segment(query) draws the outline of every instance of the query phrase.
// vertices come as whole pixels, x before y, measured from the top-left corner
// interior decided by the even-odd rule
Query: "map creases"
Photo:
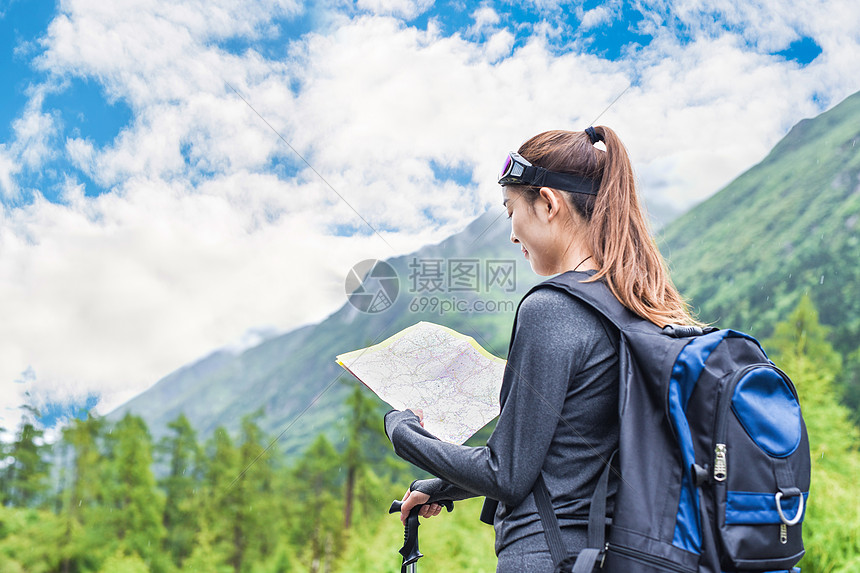
[[[336,361],[395,409],[418,408],[424,410],[424,428],[443,441],[461,444],[499,414],[499,395],[506,362],[488,352],[472,338],[441,325],[422,321],[397,333],[379,344],[336,356]]]

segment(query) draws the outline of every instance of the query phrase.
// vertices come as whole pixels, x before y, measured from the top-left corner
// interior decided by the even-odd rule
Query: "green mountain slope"
[[[769,336],[775,323],[785,318],[807,291],[820,311],[822,322],[833,327],[833,344],[843,353],[860,348],[860,154],[860,94],[855,94],[824,114],[798,123],[765,159],[716,194],[664,228],[659,242],[669,260],[675,282],[684,295],[692,300],[702,320],[724,327],[743,329],[759,337]]]
[[[814,119],[801,121],[765,159],[718,193],[664,228],[658,239],[670,262],[674,279],[684,295],[692,299],[702,319],[720,326],[738,328],[765,339],[776,322],[785,319],[805,292],[809,292],[825,324],[831,325],[834,345],[845,354],[860,346],[860,145],[860,93]],[[516,303],[528,288],[540,280],[509,241],[510,228],[500,209],[483,215],[462,232],[414,254],[390,260],[400,280],[400,294],[391,308],[376,314],[364,314],[347,304],[318,325],[304,327],[266,341],[237,355],[222,350],[173,373],[109,415],[116,420],[129,410],[143,417],[156,438],[166,433],[166,425],[183,411],[203,438],[220,424],[235,432],[243,415],[262,408],[261,427],[271,435],[281,435],[280,446],[288,452],[300,450],[321,432],[335,437],[343,412],[343,400],[355,381],[333,362],[336,355],[378,342],[421,319],[436,322],[471,335],[496,355],[505,356]],[[447,283],[435,292],[417,290],[421,264],[431,265],[440,261],[443,283],[453,278],[444,266],[460,262],[482,264],[480,291],[453,291]],[[515,288],[509,293],[500,287],[486,288],[486,263],[496,260],[516,262]],[[434,302],[457,301],[470,307],[476,300],[508,304],[491,312],[448,312],[440,316]]]
[[[493,353],[505,357],[516,304],[527,289],[540,280],[532,271],[517,247],[509,242],[510,226],[500,207],[475,220],[465,230],[436,245],[424,247],[414,254],[388,260],[399,276],[400,292],[391,308],[375,314],[362,313],[348,303],[319,324],[300,328],[266,341],[237,355],[221,350],[170,375],[108,415],[117,420],[129,411],[143,417],[155,438],[167,433],[167,424],[183,412],[204,439],[219,425],[236,432],[243,415],[262,409],[261,428],[275,437],[283,432],[279,443],[287,453],[301,450],[323,431],[331,438],[338,433],[344,398],[357,381],[333,361],[336,355],[375,343],[421,320],[437,322],[472,336]],[[514,266],[514,280],[510,285],[488,284],[487,264],[504,267]],[[440,303],[464,305],[469,308],[477,302],[495,307],[490,311],[439,313]],[[462,275],[456,269],[476,270],[474,264],[481,265],[477,273]],[[479,290],[458,290],[475,287]]]

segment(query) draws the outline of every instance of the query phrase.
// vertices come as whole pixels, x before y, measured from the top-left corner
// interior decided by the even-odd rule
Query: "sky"
[[[457,232],[488,209],[503,210],[496,176],[504,155],[538,132],[556,128],[582,130],[593,122],[614,128],[628,147],[643,196],[654,211],[680,212],[708,197],[761,159],[799,120],[819,114],[860,89],[860,4],[851,0],[711,0],[432,2],[421,0],[294,1],[184,0],[0,0],[0,427],[13,428],[26,405],[39,410],[46,427],[87,411],[106,413],[176,369],[222,347],[237,352],[273,334],[320,321],[345,303],[344,278],[356,262],[405,254]]]

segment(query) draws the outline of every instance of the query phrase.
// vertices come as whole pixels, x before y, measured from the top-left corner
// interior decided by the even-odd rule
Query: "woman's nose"
[[[515,244],[518,244],[519,242],[518,238],[515,235],[513,231],[512,230],[510,237],[511,242]]]

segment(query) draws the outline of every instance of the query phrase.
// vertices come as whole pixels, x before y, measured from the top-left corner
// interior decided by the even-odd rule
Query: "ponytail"
[[[604,126],[596,126],[584,132],[553,131],[539,134],[521,146],[519,153],[533,163],[550,170],[590,177],[600,184],[597,196],[566,192],[574,207],[588,221],[587,238],[598,271],[589,281],[604,280],[612,292],[623,305],[638,315],[661,327],[671,324],[701,324],[691,316],[688,306],[672,283],[665,262],[652,237],[637,195],[632,167],[625,147],[613,130]],[[593,146],[596,141],[604,141],[606,152]]]

